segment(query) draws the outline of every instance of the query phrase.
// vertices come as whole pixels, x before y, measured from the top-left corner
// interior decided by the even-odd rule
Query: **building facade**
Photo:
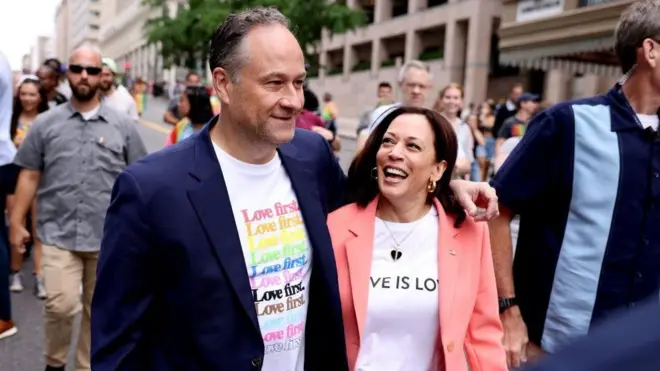
[[[141,0],[104,0],[103,26],[100,39],[100,47],[104,56],[114,59],[122,73],[126,73],[134,77],[140,77],[150,80],[158,80],[173,81],[174,77],[171,71],[163,69],[162,60],[155,45],[148,45],[144,27],[145,23],[150,19],[160,15],[161,10],[151,9],[143,5]],[[175,10],[180,0],[171,0],[169,6],[170,16],[174,15]]]
[[[504,0],[502,22],[499,32],[499,64],[532,70],[536,72],[531,85],[550,102],[557,102],[568,99],[594,95],[607,90],[621,75],[613,49],[614,41],[613,36],[616,25],[621,14],[634,0]]]
[[[501,0],[347,0],[347,6],[362,9],[367,15],[369,24],[354,31],[334,36],[324,35],[320,44],[318,77],[310,79],[310,87],[318,94],[326,92],[332,93],[344,117],[358,117],[366,107],[373,107],[377,86],[383,80],[396,86],[399,66],[409,60],[418,59],[425,61],[430,67],[434,81],[434,90],[429,98],[429,106],[436,99],[438,90],[453,81],[464,85],[465,102],[479,102],[494,94],[499,95],[504,93],[518,76],[511,76],[497,84],[490,84],[503,91],[489,91],[489,73],[492,68],[491,51],[502,8]]]
[[[41,65],[46,59],[50,58],[55,57],[55,50],[52,37],[47,36],[39,36],[36,41],[36,46],[34,50],[33,56],[33,60],[32,65],[37,66]]]
[[[68,0],[62,0],[56,9],[55,22],[55,56],[61,61],[66,61],[69,56],[69,19]]]
[[[101,24],[101,11],[102,3],[106,0],[67,0],[68,4],[66,5],[68,22],[68,28],[67,33],[68,37],[67,46],[67,56],[73,50],[84,45],[89,45],[98,46]]]

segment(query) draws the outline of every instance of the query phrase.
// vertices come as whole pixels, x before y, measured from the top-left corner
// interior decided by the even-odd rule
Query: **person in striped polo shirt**
[[[516,367],[535,355],[557,352],[617,311],[635,307],[651,295],[657,295],[660,284],[660,138],[658,130],[660,103],[660,0],[644,0],[633,3],[622,15],[615,32],[615,49],[624,77],[604,95],[559,103],[535,116],[527,127],[524,135],[491,182],[498,195],[501,216],[489,223],[502,322],[505,333],[504,342],[511,366]],[[520,227],[515,257],[513,264],[509,224],[514,215],[520,215]]]

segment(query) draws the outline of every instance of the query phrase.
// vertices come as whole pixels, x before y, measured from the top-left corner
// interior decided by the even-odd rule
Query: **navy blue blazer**
[[[656,294],[648,302],[633,310],[622,312],[618,315],[608,318],[605,322],[591,330],[589,335],[578,340],[555,354],[547,356],[540,364],[524,369],[525,371],[660,371],[660,303]]]
[[[215,118],[197,135],[159,152],[150,155],[128,167],[118,178],[114,186],[105,224],[104,236],[99,257],[95,292],[92,304],[92,369],[96,371],[144,370],[171,371],[251,371],[261,369],[264,353],[264,346],[251,293],[248,274],[223,175],[210,139],[209,130],[217,123]],[[296,193],[312,247],[313,260],[305,338],[305,370],[343,371],[348,369],[334,255],[326,223],[327,214],[342,203],[345,176],[326,141],[318,134],[303,130],[296,130],[293,140],[280,146],[278,151]]]

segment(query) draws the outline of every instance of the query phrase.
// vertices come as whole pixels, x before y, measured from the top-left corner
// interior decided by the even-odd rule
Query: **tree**
[[[149,19],[145,25],[148,44],[159,44],[165,66],[180,65],[194,69],[203,66],[208,56],[209,42],[213,33],[229,14],[244,9],[261,5],[271,5],[276,7],[291,20],[293,30],[299,40],[307,61],[314,66],[319,67],[316,56],[323,29],[327,29],[331,34],[336,33],[347,32],[365,23],[366,17],[362,11],[348,8],[345,4],[323,0],[189,0],[186,5],[179,5],[175,17],[169,17],[167,9],[168,0],[142,0],[144,4],[153,9],[160,10],[160,15]]]

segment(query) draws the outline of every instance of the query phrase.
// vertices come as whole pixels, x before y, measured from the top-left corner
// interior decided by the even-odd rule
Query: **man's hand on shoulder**
[[[495,189],[485,182],[474,182],[463,180],[451,180],[450,185],[455,197],[462,207],[466,210],[467,214],[474,218],[477,221],[487,221],[493,219],[499,215],[498,202],[498,198]]]

